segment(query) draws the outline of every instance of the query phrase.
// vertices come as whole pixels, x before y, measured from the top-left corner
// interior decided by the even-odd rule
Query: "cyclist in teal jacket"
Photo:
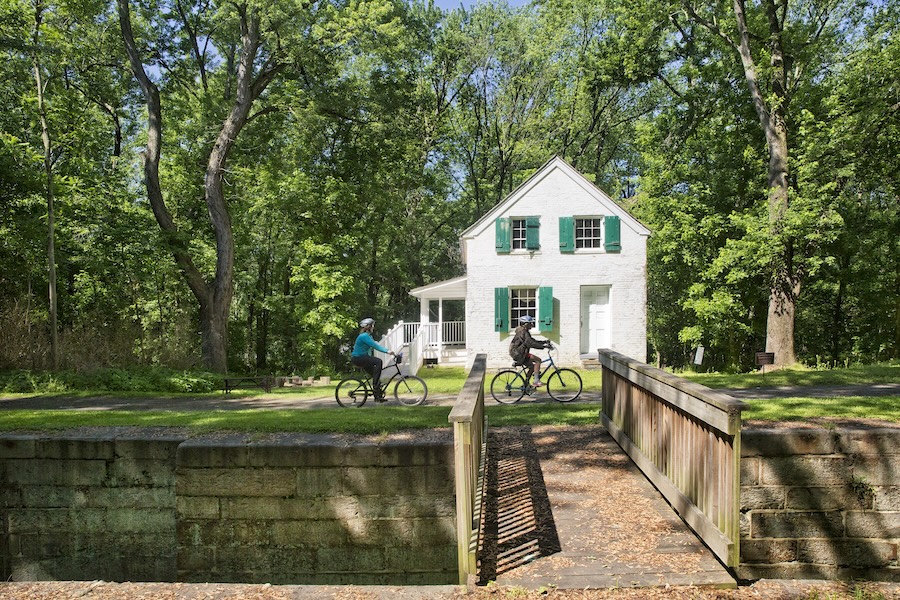
[[[370,318],[364,318],[360,323],[360,332],[356,339],[351,355],[351,362],[371,375],[376,399],[383,399],[383,394],[379,387],[380,377],[383,366],[383,360],[371,355],[372,349],[395,356],[395,353],[377,343],[372,336],[375,322]]]

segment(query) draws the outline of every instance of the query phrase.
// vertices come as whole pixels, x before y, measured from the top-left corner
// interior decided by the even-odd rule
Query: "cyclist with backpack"
[[[375,322],[372,318],[363,318],[359,324],[361,330],[355,341],[351,356],[351,362],[371,375],[376,400],[381,400],[384,396],[379,386],[380,378],[383,367],[383,361],[379,358],[371,355],[373,349],[393,356],[396,354],[377,343],[372,336]]]
[[[514,359],[516,366],[527,365],[526,382],[534,374],[534,387],[538,388],[543,385],[540,380],[540,372],[541,358],[529,353],[530,348],[543,349],[549,347],[549,340],[536,340],[530,335],[530,330],[536,322],[534,316],[524,315],[519,318],[519,324],[510,343],[509,354]]]

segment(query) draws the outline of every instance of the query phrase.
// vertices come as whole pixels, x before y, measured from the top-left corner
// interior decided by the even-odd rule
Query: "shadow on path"
[[[529,429],[494,430],[489,438],[482,544],[480,555],[479,584],[483,585],[514,568],[528,563],[539,557],[553,555],[561,550],[560,544],[538,457]]]

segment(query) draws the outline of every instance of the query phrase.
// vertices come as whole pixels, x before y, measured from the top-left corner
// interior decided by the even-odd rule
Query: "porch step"
[[[585,370],[601,370],[602,366],[598,358],[581,358],[582,366]]]

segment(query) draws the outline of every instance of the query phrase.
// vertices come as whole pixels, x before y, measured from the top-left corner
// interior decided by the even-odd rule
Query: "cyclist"
[[[372,318],[365,318],[360,321],[360,332],[355,341],[351,356],[351,362],[371,375],[376,400],[382,400],[384,395],[379,386],[380,378],[383,367],[383,360],[371,355],[372,349],[395,356],[395,353],[375,342],[372,336],[375,322]]]
[[[524,315],[519,318],[519,323],[509,347],[509,354],[514,360],[517,366],[524,365],[528,366],[525,378],[526,382],[534,374],[534,387],[538,388],[543,385],[540,380],[540,372],[541,358],[527,352],[532,348],[548,348],[550,344],[549,340],[535,340],[530,333],[530,329],[535,325],[535,317],[528,315]]]

